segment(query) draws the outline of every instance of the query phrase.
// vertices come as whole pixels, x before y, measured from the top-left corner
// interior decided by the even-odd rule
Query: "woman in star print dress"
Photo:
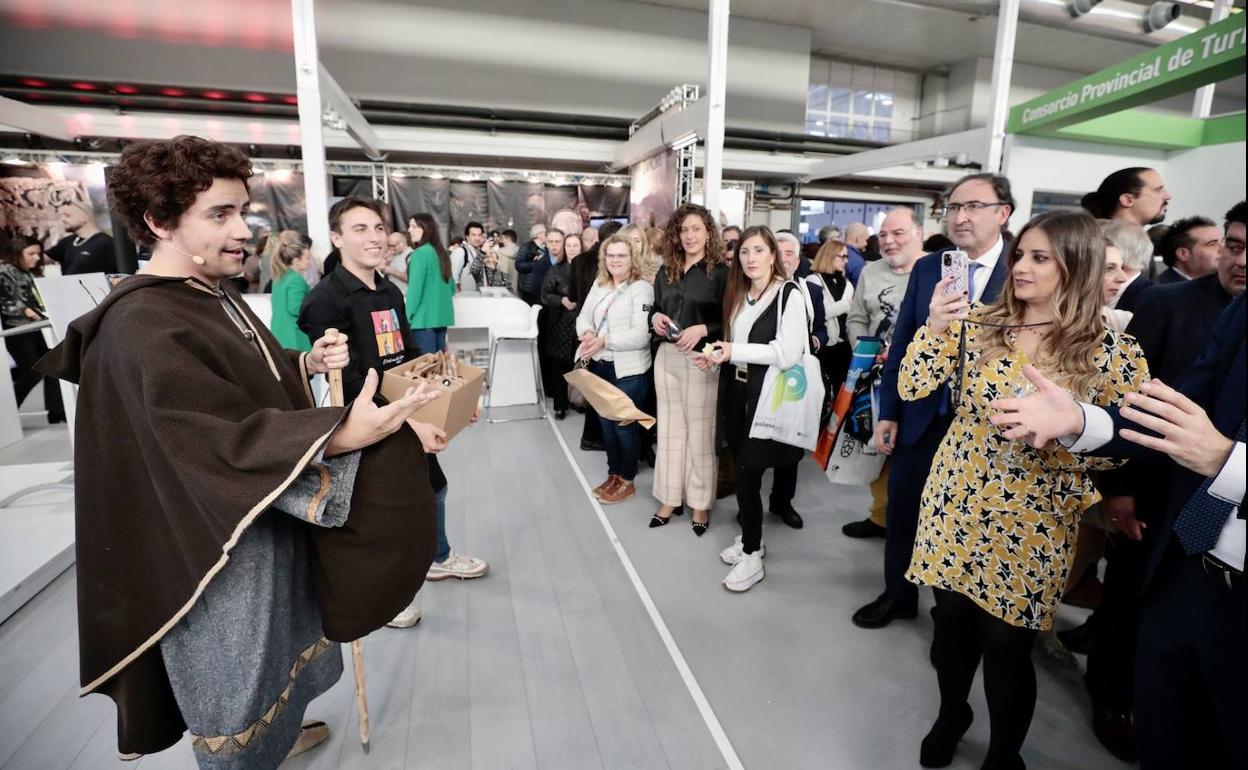
[[[1050,628],[1066,579],[1080,517],[1099,497],[1088,472],[1114,467],[1115,459],[1076,456],[1057,445],[1038,450],[1006,439],[988,420],[992,399],[1015,396],[1026,383],[1020,369],[1031,362],[1091,404],[1119,404],[1147,378],[1147,364],[1134,338],[1105,328],[1101,313],[1101,282],[1105,261],[1104,241],[1094,219],[1084,213],[1054,212],[1037,216],[1021,231],[1009,260],[1011,278],[995,305],[970,307],[964,295],[947,295],[948,278],[936,286],[927,323],[911,341],[900,369],[898,392],[903,399],[920,399],[947,384],[960,395],[956,416],[938,451],[923,493],[918,533],[907,579],[935,589],[937,608],[933,651],[941,694],[941,713],[921,746],[921,763],[928,768],[946,766],[973,717],[966,698],[982,656],[992,738],[983,768],[1024,768],[1020,753],[1035,707],[1035,675],[1030,656],[1036,632]],[[959,339],[964,335],[965,362],[959,367]]]

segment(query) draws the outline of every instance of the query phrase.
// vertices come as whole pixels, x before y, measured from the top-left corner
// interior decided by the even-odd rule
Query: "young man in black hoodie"
[[[318,338],[331,327],[349,336],[350,360],[343,372],[344,396],[348,402],[358,394],[369,369],[381,371],[397,365],[421,352],[408,345],[411,337],[402,292],[379,271],[387,259],[387,229],[384,204],[373,199],[346,197],[330,209],[331,243],[341,254],[341,264],[306,295],[297,324],[311,339]],[[448,483],[435,456],[447,446],[445,433],[431,424],[409,421],[428,453],[430,478],[437,497],[438,551],[426,579],[433,582],[449,578],[469,579],[484,576],[489,568],[487,561],[452,552],[445,531],[445,502]],[[421,619],[415,602],[392,621],[393,627],[410,627]]]

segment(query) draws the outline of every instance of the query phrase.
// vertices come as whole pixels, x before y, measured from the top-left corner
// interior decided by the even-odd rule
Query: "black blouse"
[[[723,299],[728,277],[728,267],[721,263],[708,272],[704,259],[691,267],[674,283],[669,282],[666,269],[661,267],[654,284],[654,300],[649,319],[652,323],[653,315],[657,312],[669,316],[682,330],[698,324],[704,324],[708,330],[704,343],[723,340]]]

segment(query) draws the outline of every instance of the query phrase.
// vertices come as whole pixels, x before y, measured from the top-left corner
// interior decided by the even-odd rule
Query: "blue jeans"
[[[617,422],[599,417],[608,461],[608,474],[618,476],[629,482],[636,477],[641,451],[641,426],[636,423],[621,427]],[[617,387],[636,404],[640,404],[646,395],[649,377],[648,373],[617,378],[613,361],[593,361],[590,367],[591,372]]]
[[[440,352],[445,352],[447,348],[447,327],[416,329],[411,330],[413,344],[417,346],[421,354]]]
[[[448,558],[451,552],[451,548],[446,535],[445,522],[445,503],[449,484],[436,492],[437,549],[434,563],[442,563]]]

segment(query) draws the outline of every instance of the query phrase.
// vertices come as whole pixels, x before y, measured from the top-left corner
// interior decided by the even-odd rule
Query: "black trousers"
[[[545,388],[548,394],[552,397],[554,409],[566,411],[569,407],[568,388],[564,375],[572,370],[573,362],[562,357],[551,357],[547,356],[546,363],[547,378],[545,382]]]
[[[44,390],[44,401],[49,418],[64,418],[64,409],[58,380],[46,377],[33,370],[33,366],[48,350],[40,332],[29,332],[6,338],[5,343],[17,366],[11,372],[16,402],[19,407],[34,388],[42,379]]]
[[[746,553],[753,553],[759,550],[761,546],[763,514],[761,495],[762,479],[766,469],[756,469],[747,467],[741,464],[735,464],[734,488],[740,515],[743,548]]]
[[[1172,768],[1245,768],[1248,764],[1243,733],[1246,718],[1245,593],[1242,575],[1229,586],[1221,574],[1211,574],[1202,564],[1201,557],[1181,555],[1174,543],[1144,595],[1137,656],[1134,722],[1142,770],[1168,770]]]
[[[1036,698],[1036,679],[1031,657],[1036,631],[1011,625],[989,614],[968,598],[960,594],[937,588],[935,592],[937,610],[932,654],[936,668],[941,700],[940,719],[953,719],[965,708],[975,673],[982,660],[984,689],[989,711],[990,739],[984,767],[1010,767],[1016,762],[1033,716]]]
[[[886,591],[897,602],[904,605],[914,605],[917,601],[917,587],[905,579],[905,573],[909,566],[914,548],[923,489],[937,450],[952,420],[951,416],[938,416],[913,445],[907,447],[897,446],[891,456],[888,489],[889,496],[886,517],[885,560],[884,567]]]
[[[773,472],[773,483],[770,498],[770,510],[776,512],[791,509],[796,490],[799,462],[776,467]]]
[[[1105,552],[1106,563],[1103,601],[1091,618],[1093,633],[1087,661],[1086,685],[1095,708],[1130,712],[1134,698],[1135,680],[1135,654],[1137,647],[1137,632],[1140,620],[1143,577],[1155,538],[1151,529],[1146,529],[1144,539],[1136,541],[1121,535],[1111,536]]]

